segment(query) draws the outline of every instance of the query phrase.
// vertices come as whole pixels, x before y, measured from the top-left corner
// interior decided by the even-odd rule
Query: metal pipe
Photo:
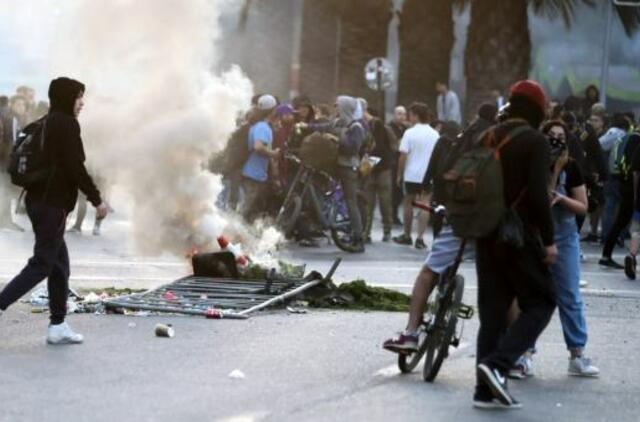
[[[111,301],[107,303],[112,306],[131,309],[160,312],[164,312],[182,314],[190,315],[205,316],[205,310],[185,309],[175,307],[143,304],[137,304],[133,307],[127,303],[121,303],[117,301]],[[232,313],[221,311],[223,314],[223,319],[234,319],[241,320],[248,319],[248,316],[236,313]]]

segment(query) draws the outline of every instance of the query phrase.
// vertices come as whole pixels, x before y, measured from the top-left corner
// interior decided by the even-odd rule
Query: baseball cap
[[[295,110],[288,104],[280,104],[276,109],[276,114],[279,118],[285,115],[295,114]]]
[[[277,102],[275,98],[272,95],[266,94],[264,95],[263,95],[259,98],[257,103],[258,109],[263,110],[268,110],[272,109],[277,106]]]

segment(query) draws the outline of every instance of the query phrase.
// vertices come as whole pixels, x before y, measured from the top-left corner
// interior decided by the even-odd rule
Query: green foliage
[[[351,310],[383,311],[400,312],[408,312],[410,303],[410,296],[390,289],[369,286],[362,280],[356,280],[348,283],[344,283],[337,287],[330,285],[331,293],[318,298],[312,299],[309,302],[311,307],[326,308],[337,308]]]

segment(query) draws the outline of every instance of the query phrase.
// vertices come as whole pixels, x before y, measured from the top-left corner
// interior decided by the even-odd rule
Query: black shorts
[[[404,194],[407,195],[411,194],[412,195],[418,195],[424,192],[425,190],[424,185],[420,183],[406,182],[404,182]]]

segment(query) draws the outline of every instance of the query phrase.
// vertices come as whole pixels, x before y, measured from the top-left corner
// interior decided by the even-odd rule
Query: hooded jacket
[[[98,206],[102,201],[100,193],[85,167],[85,154],[80,133],[80,126],[74,114],[74,104],[80,93],[84,92],[85,88],[83,84],[70,78],[62,77],[52,81],[49,88],[49,96],[51,107],[46,119],[44,150],[44,156],[51,169],[50,178],[30,188],[27,194],[27,199],[41,201],[52,206],[61,208],[70,213],[75,207],[79,189],[83,192],[94,206]]]
[[[358,121],[358,102],[355,98],[348,96],[338,96],[337,101],[338,111],[339,115],[336,124],[336,129],[338,133],[339,142],[338,159],[338,165],[345,167],[358,167],[360,163],[360,150],[364,141],[365,133],[364,129]]]

